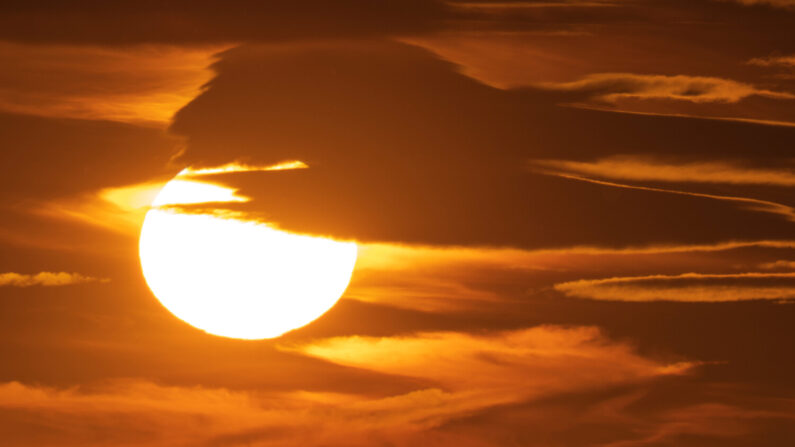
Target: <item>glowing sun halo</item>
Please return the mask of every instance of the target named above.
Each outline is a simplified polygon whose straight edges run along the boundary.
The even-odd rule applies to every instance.
[[[287,233],[256,222],[207,214],[193,214],[181,212],[170,205],[210,202],[245,202],[249,199],[236,195],[234,189],[178,176],[165,186],[155,199],[145,218],[140,234],[139,253],[143,274],[149,287],[161,303],[176,316],[193,326],[215,335],[247,339],[273,338],[313,321],[333,306],[345,290],[350,280],[357,255],[356,243]]]

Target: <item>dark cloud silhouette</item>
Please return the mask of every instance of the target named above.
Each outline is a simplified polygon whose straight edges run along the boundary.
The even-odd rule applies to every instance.
[[[258,213],[258,217],[290,230],[370,241],[534,247],[585,245],[628,245],[711,242],[735,239],[788,238],[792,228],[785,216],[761,213],[746,205],[704,195],[693,195],[560,178],[531,172],[528,160],[549,157],[578,160],[639,153],[666,158],[741,158],[752,164],[775,164],[789,156],[788,140],[795,134],[795,129],[738,123],[606,113],[558,107],[561,97],[551,92],[531,89],[501,90],[480,83],[457,72],[456,67],[414,47],[390,43],[350,43],[312,44],[278,48],[244,47],[226,52],[215,66],[218,74],[206,91],[178,113],[171,130],[188,138],[187,150],[180,161],[195,166],[220,165],[234,160],[264,165],[294,159],[306,162],[310,169],[264,173],[225,174],[214,177],[255,200],[241,208]]]

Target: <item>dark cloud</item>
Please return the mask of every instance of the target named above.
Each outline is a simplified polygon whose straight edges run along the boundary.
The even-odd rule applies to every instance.
[[[657,243],[698,243],[736,239],[785,238],[792,230],[785,216],[751,210],[753,202],[649,188],[624,188],[617,185],[552,177],[531,172],[528,160],[547,157],[587,160],[614,155],[641,153],[661,157],[747,157],[754,147],[753,164],[774,164],[789,156],[788,138],[795,134],[795,129],[737,123],[605,113],[556,107],[561,98],[549,92],[529,89],[501,90],[480,83],[457,72],[455,67],[417,48],[390,43],[301,44],[287,48],[245,47],[228,51],[215,66],[218,74],[204,93],[178,113],[171,130],[187,138],[188,146],[181,163],[209,167],[237,160],[260,165],[295,159],[306,162],[311,168],[291,171],[218,175],[212,179],[240,188],[240,194],[255,199],[237,209],[260,212],[258,217],[291,230],[369,241],[390,241],[454,245],[491,245],[529,248],[580,245],[624,246]]]

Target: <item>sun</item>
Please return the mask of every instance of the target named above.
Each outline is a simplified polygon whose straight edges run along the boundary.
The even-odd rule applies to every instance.
[[[140,233],[139,254],[144,277],[153,294],[175,316],[193,326],[214,335],[245,339],[273,338],[310,323],[331,308],[344,292],[351,278],[357,255],[356,243],[288,233],[258,222],[223,215],[186,213],[173,205],[212,202],[246,202],[249,198],[237,196],[235,189],[180,176],[165,184],[146,215]]]

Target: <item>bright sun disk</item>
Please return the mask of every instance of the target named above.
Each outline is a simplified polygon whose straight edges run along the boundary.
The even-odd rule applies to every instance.
[[[210,183],[176,178],[166,185],[153,202],[153,206],[146,215],[140,234],[139,253],[144,276],[149,287],[161,303],[176,316],[193,326],[215,335],[247,339],[273,338],[307,324],[322,315],[335,304],[349,283],[357,257],[356,243],[288,233],[257,222],[221,217],[215,215],[186,213],[168,205],[191,204],[210,202],[247,202],[248,198],[237,195],[234,189]]]

